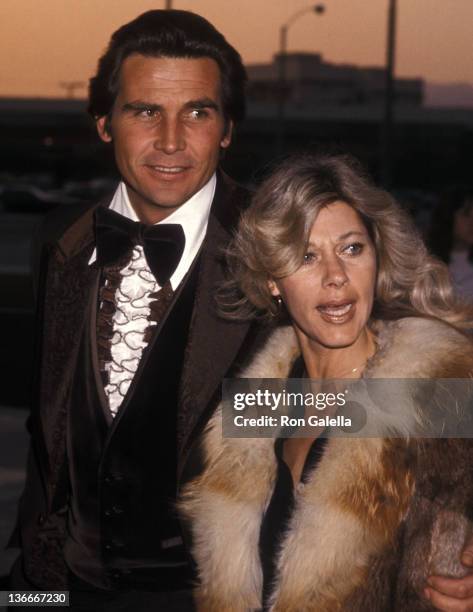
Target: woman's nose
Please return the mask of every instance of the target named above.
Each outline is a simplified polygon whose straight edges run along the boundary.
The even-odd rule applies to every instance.
[[[324,271],[323,282],[324,286],[333,286],[337,288],[341,287],[348,282],[348,277],[343,262],[335,255],[326,259],[324,263]]]

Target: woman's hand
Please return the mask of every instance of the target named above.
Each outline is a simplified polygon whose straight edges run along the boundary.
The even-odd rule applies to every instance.
[[[461,561],[464,566],[472,569],[472,573],[460,578],[448,578],[440,576],[430,576],[428,580],[428,585],[424,593],[431,603],[435,608],[444,612],[473,612],[473,538],[472,537],[464,549],[461,557]]]

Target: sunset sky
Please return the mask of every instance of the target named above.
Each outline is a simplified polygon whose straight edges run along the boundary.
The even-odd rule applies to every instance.
[[[99,54],[103,51],[111,33],[120,25],[148,9],[164,7],[164,0],[0,0],[0,96],[62,96],[60,81],[87,81],[94,71]],[[398,0],[398,31],[397,74],[401,76],[420,76],[435,82],[473,82],[473,0]],[[288,50],[321,52],[327,61],[348,62],[364,65],[380,65],[384,63],[387,12],[388,0],[325,0],[326,12],[323,16],[308,14],[295,23],[289,31]],[[278,46],[279,27],[296,11],[312,3],[306,0],[174,0],[173,7],[196,11],[214,23],[240,52],[246,63],[269,61]]]

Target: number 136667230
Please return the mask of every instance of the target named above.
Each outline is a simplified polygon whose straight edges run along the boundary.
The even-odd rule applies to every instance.
[[[43,592],[35,591],[0,591],[0,605],[11,607],[19,606],[38,607],[46,606],[67,607],[69,606],[69,591],[47,591]]]

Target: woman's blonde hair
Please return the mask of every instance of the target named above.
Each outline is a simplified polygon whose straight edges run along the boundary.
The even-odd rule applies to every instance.
[[[312,226],[321,208],[337,201],[345,202],[359,214],[375,246],[377,257],[377,278],[373,318],[395,319],[405,316],[425,316],[439,318],[461,328],[472,327],[473,309],[460,301],[454,294],[447,267],[429,254],[411,219],[390,194],[374,186],[354,159],[345,155],[307,155],[288,158],[264,181],[254,194],[251,205],[243,215],[237,233],[226,253],[232,277],[220,295],[222,310],[232,318],[250,318],[277,314],[277,305],[268,288],[268,280],[282,278],[295,272],[302,264]]]

